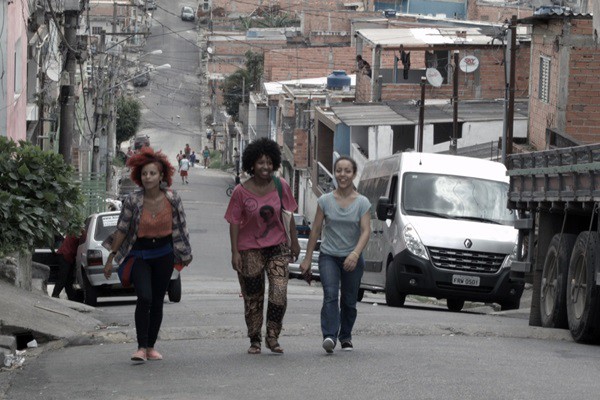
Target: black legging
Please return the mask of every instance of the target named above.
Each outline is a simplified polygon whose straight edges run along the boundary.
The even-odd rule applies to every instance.
[[[154,347],[162,323],[164,298],[170,281],[174,266],[174,257],[172,252],[164,256],[145,260],[137,257],[132,270],[132,282],[136,291],[137,299],[135,314],[135,319],[138,347],[143,348]]]

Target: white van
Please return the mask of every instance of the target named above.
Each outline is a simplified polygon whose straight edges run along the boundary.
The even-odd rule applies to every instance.
[[[365,268],[358,300],[366,291],[385,292],[387,305],[399,307],[404,305],[406,295],[413,294],[447,299],[448,310],[461,311],[465,301],[498,302],[503,310],[519,308],[524,283],[510,280],[510,265],[516,250],[517,231],[514,227],[515,216],[507,209],[508,181],[505,166],[501,163],[473,158],[447,155],[410,152],[396,154],[386,158],[367,162],[361,175],[358,190],[369,199],[372,205],[371,237],[363,253]]]

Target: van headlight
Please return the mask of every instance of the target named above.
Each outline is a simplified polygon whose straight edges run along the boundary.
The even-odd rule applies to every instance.
[[[512,267],[511,266],[513,261],[517,260],[517,253],[518,247],[516,242],[515,244],[512,253],[505,257],[504,261],[501,267],[501,269],[508,268]]]
[[[407,249],[413,254],[419,257],[427,260],[429,259],[427,251],[415,229],[409,223],[403,230],[403,238]]]

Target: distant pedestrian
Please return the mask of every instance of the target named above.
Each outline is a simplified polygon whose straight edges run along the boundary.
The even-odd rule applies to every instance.
[[[204,162],[204,168],[209,168],[210,156],[210,151],[207,145],[205,147],[202,153]]]
[[[60,293],[64,288],[68,299],[73,301],[75,297],[75,292],[73,288],[76,256],[79,243],[79,237],[67,235],[56,252],[60,254],[59,263],[59,273],[58,280],[55,285],[51,296],[59,299]]]
[[[180,269],[192,262],[192,253],[182,201],[176,192],[170,189],[174,169],[165,155],[145,146],[139,153],[130,158],[127,164],[131,169],[131,179],[143,189],[130,194],[125,200],[117,224],[117,230],[101,244],[111,251],[104,267],[104,275],[108,280],[113,272],[113,262],[131,267],[131,280],[137,296],[135,319],[138,349],[131,357],[131,361],[162,360],[162,355],[154,348],[162,322],[164,299],[174,268]]]
[[[180,162],[184,155],[183,152],[183,150],[180,150],[176,157],[178,163]]]
[[[341,157],[336,160],[333,168],[336,181],[338,185],[334,191],[322,195],[318,200],[318,206],[304,257],[300,267],[303,274],[310,274],[312,255],[319,237],[321,241],[319,260],[319,270],[324,296],[321,311],[321,326],[323,338],[322,347],[329,353],[333,353],[337,341],[340,341],[342,350],[353,350],[352,331],[357,315],[356,305],[360,283],[364,268],[364,260],[361,254],[368,242],[370,233],[370,201],[364,196],[359,194],[354,188],[353,181],[357,173],[357,163],[349,157]]]
[[[196,159],[196,154],[193,150],[189,157],[190,163],[192,168],[195,164],[197,160]]]
[[[190,145],[186,143],[184,150],[184,154],[188,157],[188,160],[191,153],[191,150],[192,152]]]
[[[188,179],[188,173],[190,166],[190,161],[186,158],[188,157],[184,155],[182,159],[180,160],[179,164],[179,168],[178,168],[182,181],[183,184],[189,184]]]
[[[240,169],[239,171],[240,165],[240,154],[237,148],[238,147],[234,147],[234,151],[233,156],[234,166],[236,175],[239,175]]]

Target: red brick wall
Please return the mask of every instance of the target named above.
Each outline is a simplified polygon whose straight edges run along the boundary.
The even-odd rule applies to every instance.
[[[213,0],[213,9],[220,8],[225,9],[227,13],[235,12],[238,13],[250,13],[256,9],[259,5],[279,5],[284,11],[293,12],[299,12],[302,10],[316,14],[318,14],[325,10],[336,10],[342,8],[343,2],[336,0],[274,0],[270,1],[260,0],[245,0],[241,1],[221,0]]]
[[[476,0],[468,0],[467,19],[471,21],[488,21],[494,23],[503,22],[511,19],[512,15],[516,15],[519,18],[523,18],[531,16],[533,13],[533,9],[525,6],[518,7],[510,5],[499,4],[495,5],[487,3],[481,3]]]
[[[295,168],[308,168],[308,132],[302,129],[295,129],[294,134],[294,164]]]
[[[535,25],[532,38],[531,85],[529,128],[529,143],[540,149],[546,148],[546,128],[551,128],[557,131],[566,133],[574,138],[587,143],[597,142],[600,132],[600,49],[593,45],[592,34],[592,20],[575,19],[562,21],[553,19],[548,25],[543,24]],[[550,58],[550,79],[549,102],[545,103],[539,99],[539,77],[540,59],[542,55]],[[582,43],[582,46],[557,46],[557,43],[567,41]],[[567,96],[564,112],[559,109],[559,96]],[[565,93],[559,93],[559,83],[566,81]],[[560,52],[568,52],[561,58]],[[561,64],[562,59],[567,65]]]
[[[329,75],[334,70],[344,70],[350,75],[355,68],[355,47],[320,47],[316,48],[300,48],[265,51],[264,74],[264,82],[283,80],[299,79],[320,77]]]
[[[586,143],[594,143],[599,141],[600,137],[600,49],[596,48],[579,47],[575,47],[571,49],[570,60],[570,69],[568,78],[569,86],[569,97],[566,109],[566,125],[565,129],[566,133],[573,137]]]

